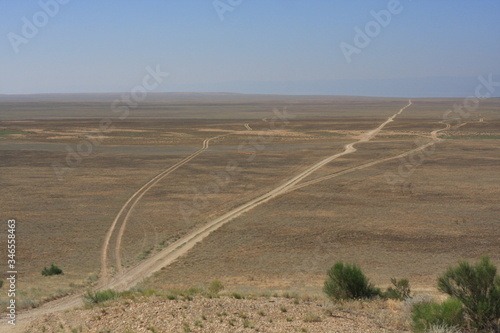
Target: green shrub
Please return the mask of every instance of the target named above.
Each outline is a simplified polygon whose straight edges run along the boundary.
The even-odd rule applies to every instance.
[[[384,297],[392,299],[403,300],[409,298],[410,296],[411,291],[408,279],[402,279],[398,280],[394,278],[391,278],[391,283],[392,283],[394,287],[389,287],[384,294]]]
[[[217,294],[224,289],[224,286],[222,282],[218,280],[215,280],[211,282],[208,287],[208,291],[213,294]]]
[[[309,323],[321,322],[322,321],[321,316],[318,315],[314,313],[308,312],[303,320],[304,322]]]
[[[323,290],[328,297],[334,300],[359,299],[370,298],[381,294],[380,289],[374,287],[374,285],[370,283],[368,278],[363,273],[359,267],[355,265],[345,264],[341,262],[338,262],[327,272],[328,278],[325,282]]]
[[[94,291],[90,290],[83,296],[84,300],[85,303],[90,304],[96,304],[101,303],[105,301],[115,299],[119,297],[120,295],[119,293],[111,289],[107,289],[109,290],[98,291]]]
[[[242,299],[245,297],[241,294],[236,292],[234,292],[232,293],[232,297],[234,297],[236,299]]]
[[[53,264],[51,264],[50,268],[46,268],[45,266],[41,273],[44,276],[60,275],[64,273],[63,272],[60,268]]]
[[[442,326],[451,327],[464,325],[463,307],[461,301],[451,298],[440,304],[433,302],[418,303],[413,305],[412,312],[413,326],[417,332],[421,332],[426,331],[435,326]]]
[[[4,281],[2,280],[0,280],[0,288],[2,288]]]
[[[471,325],[476,328],[494,331],[500,329],[499,325],[500,311],[500,278],[496,273],[496,267],[492,264],[487,256],[483,256],[477,265],[471,265],[466,262],[462,262],[456,267],[450,267],[438,280],[438,289],[454,297],[462,302],[465,314]]]

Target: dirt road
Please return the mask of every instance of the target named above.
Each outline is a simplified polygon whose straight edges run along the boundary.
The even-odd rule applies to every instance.
[[[203,140],[203,147],[174,165],[163,171],[149,181],[133,194],[122,207],[113,222],[107,233],[103,244],[103,248],[101,254],[101,268],[100,281],[97,285],[102,285],[106,283],[109,277],[108,266],[108,250],[111,239],[118,225],[120,225],[116,240],[115,253],[115,266],[118,274],[122,274],[123,270],[121,262],[121,243],[127,222],[135,206],[146,193],[156,184],[171,173],[197,156],[207,149],[211,140],[218,138],[219,136]]]
[[[299,184],[289,189],[289,191],[293,191],[311,185],[333,178],[352,172],[359,170],[396,159],[399,159],[426,149],[427,148],[443,140],[438,137],[438,133],[450,129],[450,124],[446,124],[445,123],[446,127],[441,129],[435,130],[431,132],[432,141],[407,152],[391,157],[370,162],[340,171]]]
[[[266,202],[293,189],[298,183],[320,168],[338,158],[356,151],[355,144],[368,141],[377,135],[379,131],[412,104],[410,99],[408,104],[375,129],[363,134],[358,141],[344,145],[343,152],[328,157],[304,170],[294,177],[284,182],[272,190],[238,207],[216,219],[209,222],[197,230],[181,238],[161,251],[142,261],[128,270],[112,278],[108,277],[107,258],[107,253],[109,246],[109,242],[116,228],[121,222],[121,229],[128,216],[135,205],[144,194],[150,188],[168,174],[193,158],[208,148],[209,141],[215,138],[205,140],[202,148],[170,168],[162,172],[147,183],[136,192],[132,196],[124,205],[115,219],[106,236],[101,257],[102,271],[102,279],[97,290],[113,289],[118,290],[124,290],[129,289],[163,267],[167,266],[186,253],[211,233],[233,219]],[[18,324],[26,323],[48,313],[71,309],[82,305],[81,295],[74,295],[50,302],[36,309],[18,314]],[[22,325],[17,325],[16,330],[22,330]],[[119,246],[114,250],[119,252]]]
[[[402,108],[399,112],[392,116],[378,127],[361,136],[359,140],[344,146],[344,151],[333,155],[311,166],[294,177],[286,181],[274,189],[238,207],[216,219],[209,222],[199,229],[183,237],[170,245],[162,251],[157,253],[133,267],[122,275],[109,281],[102,289],[112,288],[118,290],[124,290],[133,286],[139,282],[145,277],[153,273],[170,264],[178,258],[186,253],[198,243],[206,237],[213,231],[219,228],[226,223],[246,212],[282,194],[287,192],[297,184],[315,171],[339,157],[356,151],[354,144],[368,141],[374,137],[387,124],[393,121],[393,119],[411,105],[411,99],[408,105]]]

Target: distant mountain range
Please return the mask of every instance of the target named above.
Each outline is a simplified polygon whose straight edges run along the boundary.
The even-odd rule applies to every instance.
[[[390,97],[416,98],[435,97],[456,97],[461,98],[475,95],[475,89],[480,83],[477,77],[431,77],[425,78],[375,79],[341,80],[281,81],[238,81],[213,83],[183,84],[169,83],[167,79],[154,93],[173,92],[204,93],[208,94],[221,93],[283,95],[318,95],[341,96]],[[98,90],[94,92],[89,89],[83,89],[79,91],[74,91],[69,94],[78,94],[80,98],[90,94],[93,99],[97,94],[109,95],[99,97],[105,100],[113,94],[122,92],[106,93]],[[491,97],[500,97],[500,87],[496,87]],[[500,86],[500,75],[493,74],[493,81]],[[24,95],[26,99],[29,96],[38,98],[42,95]],[[4,95],[0,94],[0,98],[5,99],[5,97],[14,95]],[[489,77],[487,72],[483,77]],[[69,93],[65,91],[60,93]]]
[[[478,77],[430,77],[424,78],[380,79],[345,80],[286,81],[238,81],[221,83],[173,85],[164,84],[170,91],[178,91],[206,92],[208,91],[259,94],[281,94],[304,95],[337,95],[360,96],[387,97],[465,97],[474,95],[475,88],[479,83]],[[493,81],[500,83],[500,75],[493,75]],[[494,93],[492,97],[500,97],[500,87]]]

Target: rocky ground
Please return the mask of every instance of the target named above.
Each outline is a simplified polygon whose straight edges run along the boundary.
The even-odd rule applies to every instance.
[[[393,301],[351,302],[333,305],[323,300],[279,297],[237,298],[233,296],[223,296],[216,298],[209,298],[200,296],[178,299],[169,299],[165,297],[142,297],[116,300],[98,306],[50,315],[37,322],[31,324],[26,332],[139,332],[295,332],[409,332],[409,314],[404,303]]]

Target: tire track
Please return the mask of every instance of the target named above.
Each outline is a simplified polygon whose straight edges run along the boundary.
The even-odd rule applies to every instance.
[[[289,192],[312,185],[316,184],[320,182],[359,170],[396,159],[402,158],[417,152],[425,149],[443,140],[437,136],[439,132],[448,130],[451,126],[447,123],[445,128],[436,130],[431,132],[432,141],[424,145],[418,147],[414,149],[395,156],[370,162],[360,165],[339,171],[331,174],[296,185],[294,187],[290,188]]]
[[[101,255],[101,275],[99,284],[103,284],[109,278],[108,265],[108,259],[109,245],[112,237],[118,225],[121,225],[117,235],[117,239],[115,249],[115,262],[116,268],[119,274],[123,274],[123,270],[121,262],[121,245],[127,222],[135,206],[140,200],[149,190],[152,187],[168,175],[200,154],[208,148],[210,141],[219,137],[208,138],[210,139],[204,139],[202,148],[201,148],[177,163],[157,175],[145,184],[130,197],[120,210],[106,234]]]
[[[343,152],[332,155],[311,166],[294,177],[280,185],[274,189],[238,207],[208,223],[190,234],[185,236],[173,243],[163,250],[133,267],[123,275],[109,282],[104,288],[110,288],[120,290],[125,290],[140,282],[145,277],[172,263],[178,258],[186,253],[211,233],[233,219],[254,208],[278,196],[288,192],[298,183],[318,169],[339,157],[356,151],[355,144],[368,141],[378,134],[378,133],[384,126],[393,121],[395,117],[401,113],[413,103],[409,99],[409,104],[399,110],[399,112],[390,117],[377,128],[362,135],[358,141],[345,145]]]
[[[129,289],[147,277],[172,263],[191,249],[211,233],[233,219],[254,208],[276,197],[289,192],[296,187],[298,183],[323,166],[339,157],[356,151],[355,144],[368,141],[377,135],[379,131],[413,103],[409,99],[409,104],[401,109],[378,127],[362,135],[359,140],[353,143],[345,144],[343,152],[332,155],[313,165],[274,189],[236,208],[176,241],[161,251],[142,261],[124,273],[110,279],[101,278],[101,284],[94,289],[99,290],[111,289],[120,290]],[[144,193],[162,178],[172,171],[174,167],[178,168],[180,163],[184,164],[208,148],[208,142],[214,138],[204,140],[202,148],[175,165],[159,174],[147,183],[132,196],[122,208],[113,223],[106,236],[106,240],[101,257],[101,263],[106,263],[109,241],[122,215],[130,211]],[[18,321],[30,321],[49,313],[66,310],[83,305],[81,294],[65,297],[61,299],[47,303],[39,308],[26,312],[18,314]],[[19,330],[22,325],[18,325]]]

